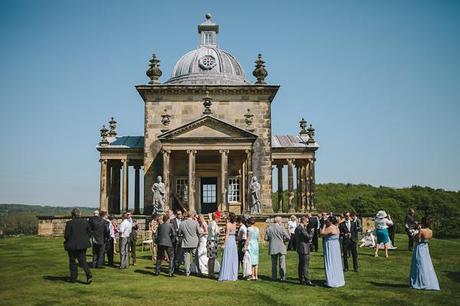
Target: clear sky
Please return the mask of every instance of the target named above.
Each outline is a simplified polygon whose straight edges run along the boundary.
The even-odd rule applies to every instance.
[[[272,126],[274,134],[298,134],[298,120],[303,116],[314,125],[320,148],[317,155],[317,182],[365,183],[397,187],[423,185],[451,190],[460,190],[460,143],[459,139],[460,91],[460,1],[149,1],[13,1],[1,0],[0,5],[0,174],[0,203],[15,203],[98,206],[100,161],[95,147],[99,140],[99,129],[113,114],[119,122],[118,133],[124,135],[143,135],[143,102],[133,86],[148,82],[145,73],[152,51],[156,52],[161,62],[164,82],[168,79],[175,63],[182,54],[198,46],[197,26],[209,11],[220,26],[218,45],[238,58],[244,67],[248,79],[252,80],[253,62],[261,51],[267,63],[268,83],[280,84],[281,88],[272,106]]]

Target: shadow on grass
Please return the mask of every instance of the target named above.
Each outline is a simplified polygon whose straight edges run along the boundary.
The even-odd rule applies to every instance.
[[[137,269],[133,271],[136,273],[138,273],[146,275],[155,276],[155,273],[154,272],[143,270]]]
[[[455,282],[460,283],[460,272],[452,271],[443,271],[441,272],[446,273],[446,276],[450,279]]]
[[[403,284],[387,283],[375,282],[371,281],[370,284],[377,287],[381,287],[398,288],[409,288],[409,285],[407,284]]]
[[[45,275],[47,276],[43,276],[43,279],[50,281],[57,282],[61,282],[70,283],[69,280],[70,279],[66,276],[57,276]],[[76,283],[85,284],[86,284],[86,282],[78,280],[77,279]]]

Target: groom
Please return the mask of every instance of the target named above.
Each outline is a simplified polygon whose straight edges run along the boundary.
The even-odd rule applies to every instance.
[[[344,264],[344,272],[348,272],[348,260],[349,253],[350,251],[353,259],[353,267],[355,272],[358,272],[358,262],[357,243],[359,239],[359,232],[362,230],[358,222],[352,222],[349,212],[345,212],[344,217],[345,215],[345,220],[339,225],[340,235],[342,239],[343,260]]]

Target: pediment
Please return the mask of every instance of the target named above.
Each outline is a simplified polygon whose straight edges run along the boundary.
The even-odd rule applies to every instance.
[[[242,139],[253,140],[258,137],[250,132],[211,116],[207,115],[184,125],[162,134],[158,138],[161,140],[170,140],[174,139],[178,140],[205,139],[220,139],[224,140],[237,139]]]

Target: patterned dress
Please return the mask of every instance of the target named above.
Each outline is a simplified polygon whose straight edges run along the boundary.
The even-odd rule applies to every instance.
[[[259,229],[255,227],[252,226],[248,228],[249,238],[250,239],[248,243],[248,250],[251,260],[251,265],[254,266],[259,264]]]
[[[219,228],[216,222],[214,221],[210,221],[208,225],[208,229],[207,248],[207,257],[211,259],[215,259],[217,258],[219,242]]]

